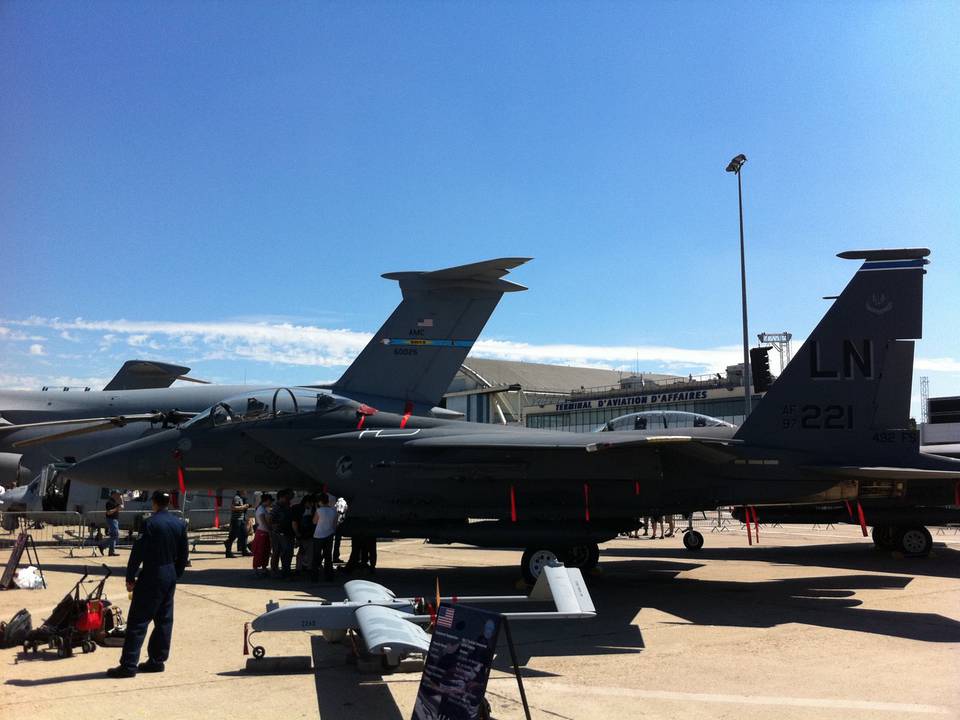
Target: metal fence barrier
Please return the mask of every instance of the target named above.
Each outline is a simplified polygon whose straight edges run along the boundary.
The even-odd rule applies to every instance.
[[[82,513],[67,511],[39,511],[35,512],[0,512],[0,548],[12,547],[21,532],[28,532],[36,545],[55,546],[69,549],[72,556],[75,549],[82,547],[87,537],[87,530]]]
[[[117,547],[130,547],[140,532],[144,521],[152,515],[152,511],[121,511],[118,515],[120,529]],[[105,510],[86,512],[83,517],[89,540],[88,545],[94,549],[107,540],[107,526]],[[178,510],[167,510],[171,514],[183,518],[183,513]]]
[[[29,532],[37,545],[60,547],[68,550],[71,557],[87,549],[93,556],[107,543],[108,535],[105,511],[100,510],[84,513],[69,511],[32,511],[0,512],[0,549],[12,547],[21,531]],[[221,544],[225,542],[229,525],[229,510],[218,513],[221,520],[219,528],[213,527],[213,509],[202,509],[183,511],[170,509],[170,513],[182,518],[187,522],[193,549],[200,543],[206,544],[211,541]],[[138,535],[144,521],[153,513],[149,511],[121,511],[118,516],[120,530],[117,547],[130,547]]]
[[[217,511],[212,508],[205,509],[187,509],[186,514],[187,520],[190,531],[191,553],[196,551],[199,544],[207,545],[212,544],[221,548],[225,547],[225,543],[228,536],[230,511],[222,509]],[[215,523],[215,511],[220,523]]]

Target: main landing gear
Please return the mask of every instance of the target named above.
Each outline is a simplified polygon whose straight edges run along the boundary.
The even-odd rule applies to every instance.
[[[906,556],[915,557],[924,557],[930,554],[933,542],[931,534],[925,526],[917,524],[909,525],[875,525],[872,531],[872,536],[875,546],[878,550],[897,551]]]
[[[526,549],[523,554],[521,561],[521,571],[526,582],[530,584],[534,584],[545,566],[555,562],[562,562],[565,566],[579,569],[583,572],[588,572],[597,566],[599,558],[599,546],[595,543],[563,547],[532,546]]]

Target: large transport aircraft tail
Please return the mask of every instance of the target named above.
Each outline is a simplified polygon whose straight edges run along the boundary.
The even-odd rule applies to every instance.
[[[736,433],[736,438],[761,446],[797,450],[826,463],[861,464],[895,463],[918,454],[917,432],[909,427],[914,341],[921,337],[922,313],[922,286],[928,248],[846,251],[838,257],[865,261],[765,396]]]
[[[168,388],[177,380],[185,380],[193,382],[201,382],[185,376],[191,371],[189,367],[156,361],[142,360],[127,360],[103,390],[108,391]]]
[[[526,290],[524,286],[502,279],[510,270],[527,262],[530,258],[501,258],[429,272],[404,272],[386,273],[381,277],[399,281],[403,300],[343,375],[332,387],[333,391],[389,409],[393,399],[400,402],[400,410],[422,412],[438,404],[504,293]]]

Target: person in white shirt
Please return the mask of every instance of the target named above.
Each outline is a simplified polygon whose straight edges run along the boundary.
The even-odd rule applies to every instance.
[[[343,520],[347,510],[347,501],[342,497],[336,499],[335,506],[338,514],[338,529],[335,535],[333,550],[333,560],[334,564],[339,564],[344,563],[340,556],[341,540],[341,534],[339,527]]]
[[[334,537],[338,526],[337,498],[322,492],[317,497],[317,504],[314,516],[315,528],[313,538],[314,548],[311,575],[315,582],[319,579],[319,572],[321,561],[323,565],[325,581],[333,581],[333,561],[332,554]]]

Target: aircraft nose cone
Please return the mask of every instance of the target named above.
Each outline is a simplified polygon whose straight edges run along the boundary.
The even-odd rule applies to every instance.
[[[181,434],[173,428],[101,452],[84,459],[69,469],[66,474],[71,480],[96,486],[128,490],[174,489],[178,487],[176,459],[174,455]]]

